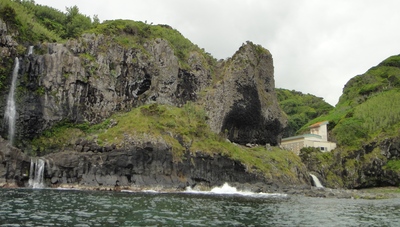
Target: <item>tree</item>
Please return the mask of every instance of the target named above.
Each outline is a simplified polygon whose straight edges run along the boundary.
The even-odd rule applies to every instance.
[[[84,15],[79,13],[79,9],[76,5],[72,7],[68,7],[66,8],[67,12],[66,27],[66,33],[64,38],[70,38],[77,37],[83,33],[83,31],[84,31],[91,28],[91,21],[90,17]]]
[[[16,18],[16,13],[14,9],[8,5],[7,5],[0,9],[0,15],[3,20],[10,26],[12,25],[16,25],[18,24],[18,20]]]
[[[100,19],[99,19],[97,14],[96,13],[93,17],[93,21],[92,25],[95,26],[96,26],[100,24]]]

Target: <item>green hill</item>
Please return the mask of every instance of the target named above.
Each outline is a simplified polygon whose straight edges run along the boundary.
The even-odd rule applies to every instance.
[[[357,188],[398,185],[400,181],[400,158],[398,153],[400,121],[400,55],[388,58],[363,74],[354,77],[344,87],[343,94],[335,108],[328,114],[314,119],[300,129],[305,130],[309,125],[322,120],[329,120],[330,139],[338,142],[338,148],[330,153],[321,153],[305,148],[300,155],[310,170],[316,172],[325,177],[327,187],[336,187]]]
[[[304,126],[301,130],[304,130],[309,125],[322,120],[326,120],[330,121],[329,129],[331,130],[332,139],[337,141],[338,145],[358,148],[380,136],[392,136],[397,134],[400,123],[400,68],[400,56],[396,55],[388,58],[376,66],[371,68],[365,73],[352,78],[344,87],[343,92],[336,107],[327,115],[315,119]]]
[[[299,129],[310,121],[322,115],[328,114],[333,108],[332,106],[323,100],[323,98],[317,97],[311,94],[304,94],[297,91],[278,88],[276,91],[280,107],[287,114],[288,120],[288,125],[284,133],[284,137],[287,137],[296,135]]]

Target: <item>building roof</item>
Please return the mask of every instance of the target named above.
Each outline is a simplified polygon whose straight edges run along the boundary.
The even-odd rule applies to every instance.
[[[320,126],[329,124],[329,121],[321,121],[323,122],[318,122],[313,124],[309,126],[309,128],[313,128],[320,127]]]
[[[315,138],[322,139],[322,136],[314,134],[302,134],[304,135],[295,136],[284,138],[283,137],[282,141],[288,141],[298,139],[311,138]]]

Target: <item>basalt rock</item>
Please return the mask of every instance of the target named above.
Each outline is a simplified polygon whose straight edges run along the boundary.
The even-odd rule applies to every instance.
[[[269,51],[261,47],[250,42],[247,42],[236,52],[232,58],[220,63],[220,67],[219,72],[223,75],[221,79],[207,95],[206,105],[209,115],[209,123],[213,131],[218,133],[223,132],[229,140],[241,144],[251,143],[256,144],[264,144],[268,143],[272,145],[279,145],[283,130],[286,126],[287,120],[279,106],[275,92],[275,86],[273,72],[273,60]]]
[[[400,142],[399,138],[390,138],[377,142],[372,142],[363,146],[362,149],[344,152],[340,150],[336,150],[329,154],[332,158],[327,158],[328,162],[321,161],[321,159],[316,158],[315,153],[308,154],[307,157],[302,157],[302,160],[310,171],[315,172],[324,185],[333,188],[348,188],[355,189],[376,187],[397,186],[400,179],[400,171],[396,165],[391,165],[388,163],[397,163],[400,158]]]
[[[21,148],[29,148],[31,140],[59,123],[66,122],[95,124],[103,121],[114,113],[128,111],[141,105],[153,103],[177,106],[181,106],[188,102],[195,102],[203,106],[208,116],[208,124],[215,133],[224,134],[231,141],[242,144],[278,144],[287,121],[278,105],[274,88],[272,55],[265,49],[248,41],[232,58],[214,65],[201,50],[190,51],[184,59],[180,58],[168,41],[160,38],[144,40],[135,47],[127,47],[118,43],[111,36],[86,34],[79,38],[69,40],[64,43],[35,43],[33,54],[21,53],[26,46],[16,43],[10,30],[0,20],[0,55],[3,65],[9,65],[7,70],[11,73],[15,56],[20,59],[20,69],[18,78],[16,140]],[[118,180],[119,184],[129,184],[150,185],[162,182],[163,185],[193,185],[199,183],[214,185],[227,181],[240,182],[249,182],[264,181],[260,177],[246,171],[246,167],[239,162],[220,155],[206,156],[200,152],[194,154],[188,151],[180,162],[175,161],[170,148],[164,144],[152,143],[151,148],[136,147],[130,148],[102,147],[92,143],[79,142],[71,150],[48,155],[49,165],[47,174],[52,184],[71,183],[104,185],[113,184]],[[0,91],[0,115],[4,112],[9,82],[7,78],[4,82],[6,88]],[[0,134],[6,137],[7,129],[3,125]],[[7,179],[24,176],[16,173],[8,176]],[[273,182],[293,183],[282,178]],[[27,166],[24,158],[22,166]],[[304,179],[297,182],[304,183]]]
[[[17,124],[16,139],[26,144],[33,138],[60,122],[87,123],[99,123],[116,112],[126,111],[144,104],[153,103],[180,106],[189,101],[199,103],[204,106],[209,116],[209,125],[214,132],[226,134],[229,140],[242,144],[265,144],[278,145],[282,132],[286,124],[286,119],[278,105],[274,89],[273,64],[271,54],[260,46],[248,42],[231,58],[215,66],[210,65],[202,52],[194,51],[189,53],[185,63],[180,62],[169,42],[159,38],[146,41],[141,48],[126,48],[116,43],[111,37],[103,35],[85,34],[81,38],[68,40],[65,44],[53,43],[40,43],[34,46],[34,54],[19,56],[21,62],[18,83]],[[8,40],[8,30],[2,28],[0,32],[4,52],[1,57],[11,58],[16,48]],[[5,102],[1,102],[0,111],[4,114]],[[6,137],[6,131],[3,127],[1,134]]]
[[[209,187],[219,186],[227,182],[233,185],[246,185],[254,187],[260,184],[259,190],[266,191],[276,190],[282,185],[306,185],[307,183],[303,178],[293,179],[274,179],[268,179],[264,176],[254,173],[249,172],[246,167],[240,162],[219,154],[207,154],[200,152],[193,153],[188,151],[181,157],[177,157],[171,152],[171,148],[163,142],[148,142],[138,146],[132,146],[122,149],[115,149],[105,152],[78,152],[73,150],[50,154],[43,157],[46,161],[46,165],[45,178],[48,186],[56,187],[60,185],[74,185],[84,188],[94,188],[102,186],[112,186],[117,185],[121,187],[136,188],[159,188],[177,190],[181,190],[189,186],[192,187],[198,186]]]
[[[24,186],[25,182],[30,178],[28,174],[30,165],[30,157],[21,151],[21,150],[10,145],[8,141],[0,137],[0,187],[7,186],[7,185],[14,186]]]
[[[21,57],[22,61],[19,79],[19,93],[17,129],[17,139],[31,139],[58,122],[65,121],[77,123],[87,122],[91,124],[101,122],[115,112],[124,111],[148,103],[155,103],[179,106],[189,101],[197,101],[199,92],[210,84],[210,70],[201,64],[203,56],[195,52],[191,53],[188,60],[189,68],[181,69],[179,62],[172,49],[166,40],[158,39],[145,43],[143,48],[124,48],[112,42],[110,37],[86,34],[78,40],[70,40],[65,44],[45,43],[35,46],[35,54]]]

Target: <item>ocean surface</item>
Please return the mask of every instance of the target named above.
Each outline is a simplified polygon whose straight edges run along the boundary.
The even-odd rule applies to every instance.
[[[400,199],[368,200],[321,198],[314,198],[281,194],[270,194],[243,192],[239,192],[232,188],[226,186],[207,192],[200,192],[189,189],[185,192],[179,193],[163,193],[151,191],[141,192],[129,192],[85,191],[53,189],[0,189],[0,226],[400,226]]]

